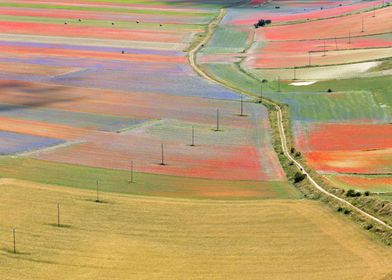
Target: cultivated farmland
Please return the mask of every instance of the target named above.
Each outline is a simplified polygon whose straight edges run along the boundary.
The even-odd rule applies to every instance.
[[[392,10],[388,1],[266,1],[108,0],[41,0],[10,0],[0,4],[0,279],[245,279],[384,280],[392,278],[390,217],[392,152],[391,29]],[[319,193],[306,177],[311,175],[325,188],[346,201]],[[273,23],[255,28],[260,18],[270,19]],[[288,148],[281,141],[285,134]],[[359,208],[372,215],[360,214]]]
[[[304,153],[309,165],[322,173],[345,173],[351,176],[356,174],[385,176],[391,172],[391,157],[390,124],[392,116],[391,105],[390,76],[391,42],[390,30],[391,6],[382,1],[367,3],[352,1],[340,6],[333,2],[321,4],[311,3],[307,6],[296,1],[281,1],[278,9],[273,5],[267,5],[259,12],[255,9],[248,9],[241,12],[235,9],[229,11],[225,23],[232,28],[243,28],[255,22],[257,17],[271,19],[274,24],[254,30],[253,41],[242,47],[247,51],[230,55],[229,59],[238,58],[229,65],[239,73],[237,77],[248,74],[248,81],[243,80],[234,82],[256,95],[263,94],[269,98],[289,105],[295,147]],[[226,79],[228,84],[233,83],[234,78],[229,77],[229,66],[220,64],[224,58],[214,61],[201,59],[206,70],[220,79]],[[363,186],[351,179],[351,187],[363,190]],[[253,20],[245,20],[245,15]]]
[[[388,263],[391,257],[391,251],[371,241],[368,236],[353,224],[348,224],[317,202],[274,200],[246,202],[213,202],[128,196],[105,194],[103,203],[98,204],[91,201],[95,193],[79,190],[15,180],[1,181],[2,195],[0,201],[1,241],[2,245],[0,274],[7,279],[39,279],[56,277],[60,273],[64,279],[83,279],[94,277],[102,279],[171,279],[175,278],[254,279],[263,274],[265,279],[276,279],[290,274],[290,279],[378,279],[389,273]],[[16,226],[18,254],[12,254],[12,232],[5,229]],[[57,226],[56,205],[59,201],[61,206],[61,227]],[[322,261],[324,269],[314,269]],[[10,269],[17,266],[21,267],[16,270]]]

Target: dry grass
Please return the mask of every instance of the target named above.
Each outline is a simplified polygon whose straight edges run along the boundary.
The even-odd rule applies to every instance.
[[[391,272],[388,262],[392,256],[391,250],[369,239],[365,232],[337,216],[319,203],[309,201],[271,200],[253,202],[201,201],[125,196],[106,193],[102,196],[105,203],[94,203],[95,192],[52,186],[13,180],[3,180],[1,185],[0,208],[0,279],[261,279],[376,279],[381,279]],[[61,202],[62,223],[67,226],[56,228],[56,202]],[[12,227],[17,229],[17,254],[12,254]]]

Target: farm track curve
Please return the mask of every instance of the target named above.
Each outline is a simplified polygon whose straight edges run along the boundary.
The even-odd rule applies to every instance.
[[[263,101],[275,107],[277,111],[277,125],[279,129],[280,139],[281,145],[285,156],[295,164],[299,171],[305,174],[310,183],[319,191],[328,196],[336,200],[345,204],[354,210],[381,225],[391,230],[392,230],[392,227],[380,219],[372,215],[353,205],[352,203],[329,192],[317,183],[301,164],[290,155],[287,145],[286,133],[283,124],[283,114],[279,104],[269,99],[263,98]],[[245,94],[248,96],[252,96],[252,94],[242,89],[231,86],[218,80],[204,72],[202,68],[198,66],[196,59],[197,52],[206,44],[214,33],[215,29],[224,17],[226,13],[226,9],[222,8],[219,13],[209,24],[207,29],[207,33],[204,39],[200,41],[197,45],[190,49],[188,54],[189,62],[194,71],[204,78],[221,85],[241,94]]]

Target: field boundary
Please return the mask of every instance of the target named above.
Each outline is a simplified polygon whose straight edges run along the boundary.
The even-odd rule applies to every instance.
[[[294,163],[297,168],[301,173],[306,175],[307,178],[314,188],[331,198],[348,206],[352,209],[388,229],[392,230],[392,227],[380,219],[370,214],[355,206],[350,202],[331,193],[318,184],[299,162],[290,155],[287,145],[287,138],[283,123],[283,115],[281,105],[273,101],[263,97],[261,101],[275,108],[277,112],[277,126],[279,130],[281,146],[284,154],[286,158]],[[251,93],[239,88],[229,85],[218,80],[204,72],[201,67],[197,64],[196,57],[197,52],[211,37],[215,28],[223,18],[226,13],[226,10],[222,8],[219,14],[208,26],[208,32],[205,38],[197,45],[189,51],[189,59],[191,67],[201,76],[213,82],[221,85],[239,93],[254,97],[254,94]]]

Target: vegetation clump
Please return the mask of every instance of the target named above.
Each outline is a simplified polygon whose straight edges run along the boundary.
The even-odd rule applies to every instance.
[[[262,19],[260,19],[256,24],[255,22],[254,26],[256,29],[260,27],[262,27],[266,25],[271,24],[271,20],[267,19],[266,20]]]
[[[294,183],[298,183],[302,181],[306,178],[307,175],[303,173],[299,172],[296,172],[294,176]]]

